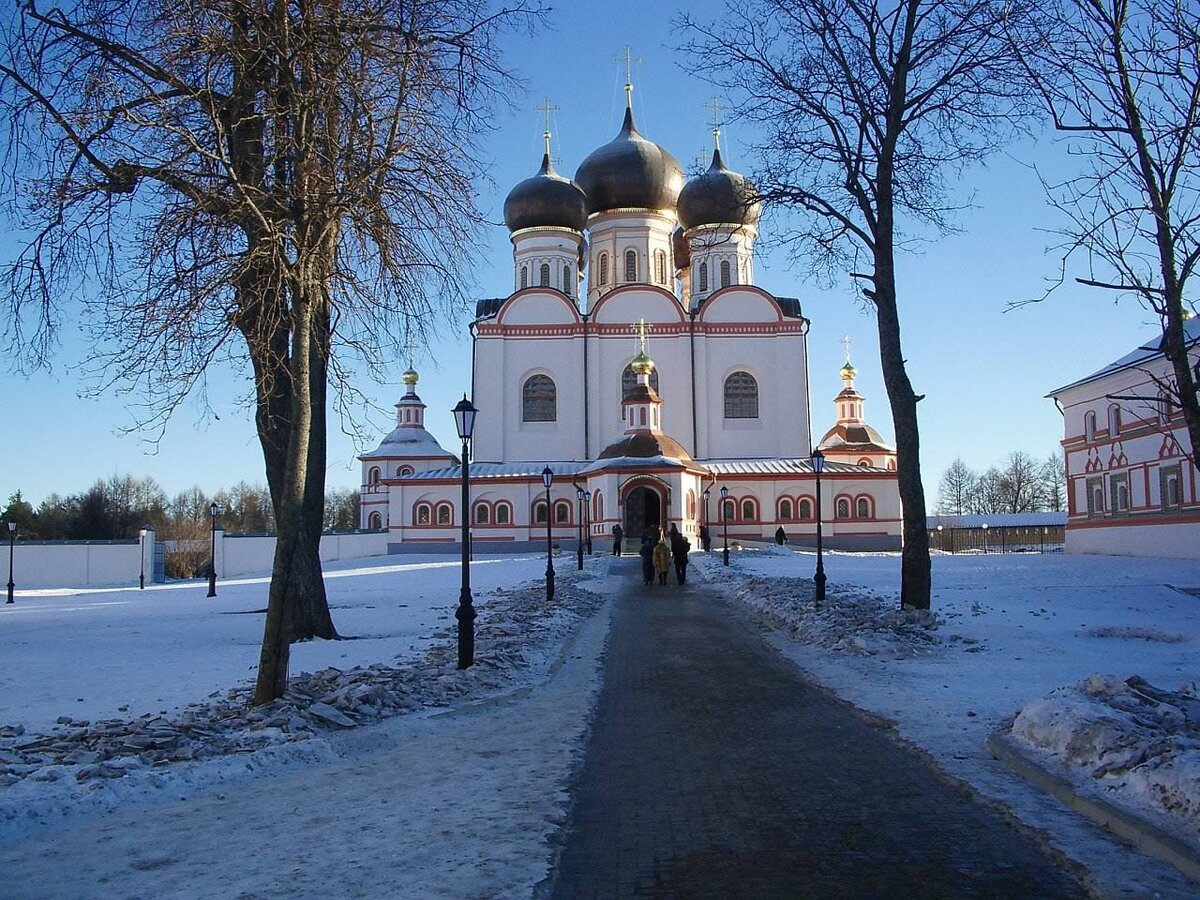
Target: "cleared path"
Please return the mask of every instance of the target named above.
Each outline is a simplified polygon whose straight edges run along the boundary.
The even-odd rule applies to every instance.
[[[1082,887],[997,816],[940,781],[923,762],[839,702],[809,684],[747,625],[728,603],[700,584],[643,587],[634,561],[623,561],[629,568],[629,590],[617,601],[594,728],[573,796],[570,825],[551,895],[556,898],[632,898],[981,897],[1084,897]]]

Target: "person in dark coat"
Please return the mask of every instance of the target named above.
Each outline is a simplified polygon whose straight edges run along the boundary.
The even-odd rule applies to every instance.
[[[784,545],[787,541],[787,536],[785,531],[781,524],[777,529],[775,533],[775,540],[778,545]]]
[[[611,530],[612,538],[612,555],[616,556],[620,556],[622,551],[623,531],[619,523],[613,526]]]
[[[654,553],[654,545],[650,540],[648,536],[643,538],[639,553],[642,563],[642,572],[645,586],[651,585],[654,579],[655,573],[653,553]]]
[[[703,552],[709,552],[711,549],[711,539],[710,532],[707,525],[701,525],[699,531],[699,536]]]
[[[686,571],[690,549],[690,543],[672,524],[670,532],[670,545],[678,585],[684,584],[686,580]]]

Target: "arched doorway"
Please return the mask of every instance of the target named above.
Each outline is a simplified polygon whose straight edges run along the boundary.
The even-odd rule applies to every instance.
[[[625,499],[625,522],[624,527],[626,539],[631,542],[639,542],[648,528],[662,526],[662,498],[657,489],[642,484],[630,491]]]

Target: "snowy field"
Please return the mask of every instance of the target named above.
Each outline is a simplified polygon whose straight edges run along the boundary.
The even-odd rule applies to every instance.
[[[458,562],[441,557],[391,557],[332,566],[327,583],[336,626],[351,640],[297,645],[292,656],[293,692],[272,710],[247,712],[244,696],[256,667],[267,585],[263,578],[222,582],[211,600],[203,583],[113,591],[23,592],[0,612],[0,891],[4,897],[529,897],[550,871],[599,682],[609,600],[631,584],[631,575],[609,573],[610,558],[597,555],[578,576],[573,555],[557,559],[558,593],[552,605],[544,600],[545,557],[484,557],[472,566],[481,663],[464,674],[454,668],[454,617],[459,585]],[[717,554],[693,556],[697,577],[746,602],[781,651],[843,698],[894,723],[900,737],[926,752],[941,768],[1007,809],[1088,870],[1099,895],[1186,897],[1200,890],[1161,864],[1124,850],[994,760],[984,746],[989,735],[1018,714],[1017,736],[1088,789],[1117,796],[1197,841],[1197,741],[1191,732],[1200,634],[1200,563],[1030,554],[934,557],[934,617],[896,615],[899,558],[888,554],[826,554],[830,601],[819,611],[811,606],[812,553],[773,548],[737,552],[726,570]],[[1178,752],[1158,783],[1137,770],[1164,768],[1165,748]]]

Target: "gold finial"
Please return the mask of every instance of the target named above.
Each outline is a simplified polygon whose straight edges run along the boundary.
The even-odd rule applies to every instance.
[[[721,110],[725,108],[721,103],[719,97],[714,95],[711,101],[704,104],[706,108],[712,110],[712,132],[714,143],[714,150],[720,151],[720,137],[722,121],[721,116]]]
[[[646,335],[650,327],[642,317],[637,324],[631,327],[639,334],[639,351],[630,364],[631,369],[638,375],[647,374],[652,371],[655,367],[653,362],[646,353]]]
[[[543,114],[544,124],[544,130],[545,154],[550,157],[551,151],[551,114],[560,110],[558,106],[551,105],[549,98],[545,97],[542,105],[536,108],[537,111]]]
[[[840,370],[841,377],[848,382],[852,381],[856,375],[856,368],[851,364],[850,357],[850,349],[852,342],[848,335],[843,337],[841,343],[844,349],[845,357],[845,361]]]
[[[408,370],[403,373],[402,378],[403,383],[410,388],[416,385],[419,379],[418,373],[410,367]]]
[[[632,67],[643,62],[642,58],[633,56],[630,45],[625,45],[623,55],[614,56],[614,61],[619,63],[624,62],[626,69],[626,77],[625,90],[627,98],[627,108],[632,109],[632,94],[633,90],[632,81]]]

